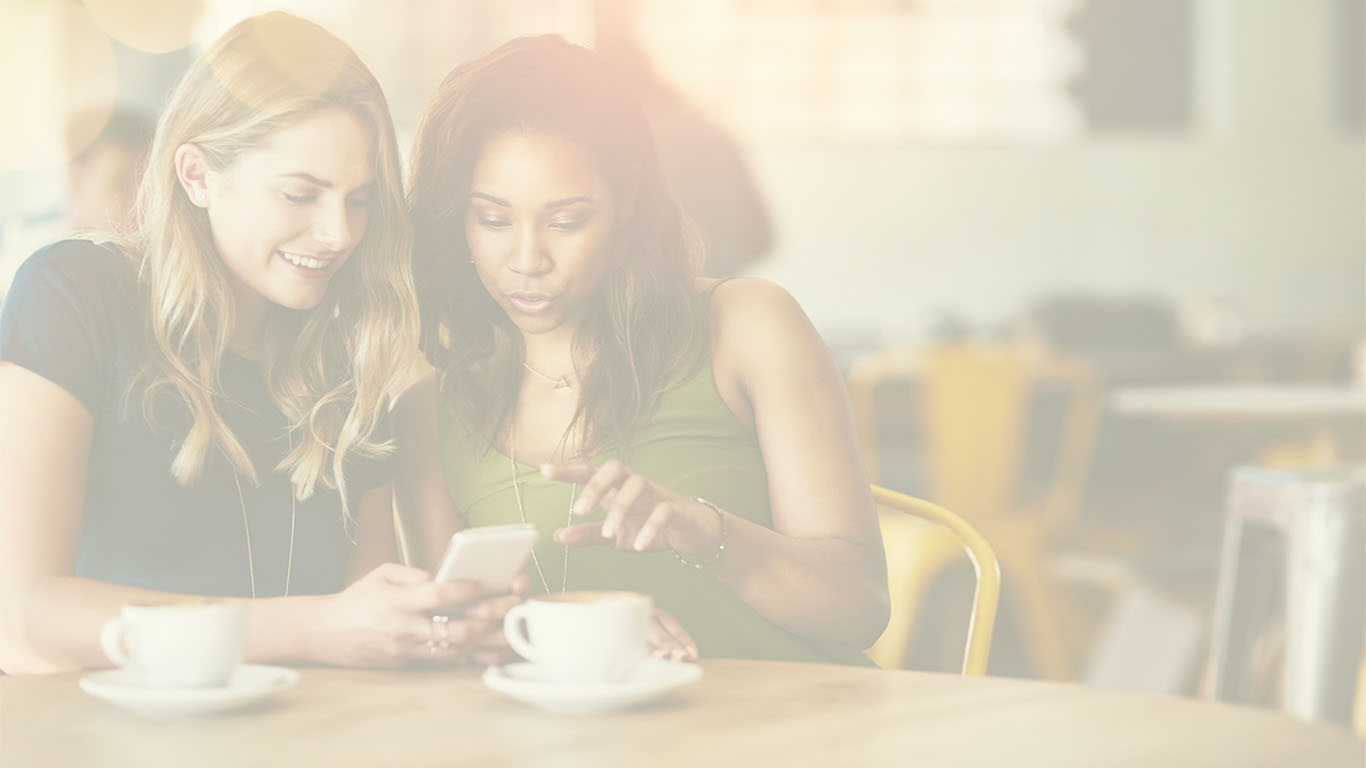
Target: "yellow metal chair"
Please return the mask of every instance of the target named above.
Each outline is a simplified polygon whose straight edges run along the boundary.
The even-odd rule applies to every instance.
[[[856,360],[847,377],[866,467],[875,482],[881,477],[877,427],[881,417],[876,389],[886,381],[907,380],[919,383],[918,409],[928,461],[927,492],[964,518],[993,543],[1019,605],[1022,628],[1033,667],[1042,678],[1065,679],[1072,677],[1070,641],[1078,635],[1080,621],[1060,593],[1052,551],[1059,541],[1074,533],[1103,401],[1100,383],[1086,366],[1039,351],[991,344],[962,344],[916,350],[886,349]],[[1068,403],[1049,478],[1039,500],[1027,503],[1020,492],[1032,396],[1050,389],[1066,392]],[[923,555],[922,576],[928,579],[948,560],[943,544]],[[1092,542],[1104,550],[1137,548],[1138,544],[1122,531],[1113,541]]]
[[[883,668],[904,668],[916,617],[920,611],[929,578],[950,560],[966,553],[976,572],[976,585],[972,610],[970,614],[962,670],[964,675],[984,675],[987,667],[1000,592],[1000,570],[993,546],[960,517],[937,505],[872,484],[871,489],[878,511],[888,562],[891,614],[887,629],[867,654]],[[937,528],[926,527],[920,521],[932,522]]]

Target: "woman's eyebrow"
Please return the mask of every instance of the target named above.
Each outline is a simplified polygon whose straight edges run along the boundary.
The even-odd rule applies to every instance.
[[[311,184],[324,188],[329,189],[333,186],[332,182],[321,179],[309,173],[300,171],[280,174],[280,178],[296,178]]]
[[[510,207],[509,203],[505,200],[480,192],[476,191],[471,193],[470,197],[482,199],[497,205],[504,207]]]
[[[321,179],[309,173],[300,171],[288,173],[280,174],[279,178],[288,178],[297,179],[324,189],[332,189],[334,185],[331,181]],[[376,187],[377,182],[373,179],[351,189],[350,194],[359,193],[367,193]]]
[[[591,204],[595,202],[591,197],[580,195],[552,201],[545,205],[546,210],[560,208],[579,203],[587,203]],[[511,207],[507,201],[497,197],[481,192],[476,191],[471,193],[470,198],[478,198],[503,207]]]
[[[578,203],[594,203],[593,199],[586,196],[575,196],[558,200],[552,201],[546,204],[545,209],[551,209],[564,207]]]

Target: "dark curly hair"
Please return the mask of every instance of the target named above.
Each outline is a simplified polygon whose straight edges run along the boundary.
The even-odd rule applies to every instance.
[[[512,417],[522,375],[522,337],[503,310],[488,295],[470,262],[465,229],[465,211],[475,165],[487,141],[506,132],[539,131],[566,137],[586,150],[618,202],[610,242],[614,267],[605,274],[573,345],[581,388],[579,407],[564,438],[580,429],[582,455],[619,443],[647,416],[659,394],[692,370],[706,344],[705,322],[694,282],[702,262],[702,241],[668,192],[645,113],[627,82],[599,54],[550,35],[516,39],[450,72],[431,99],[419,127],[413,154],[409,204],[414,230],[414,266],[421,310],[422,349],[438,373],[442,407],[449,407],[471,433],[487,437],[492,445]]]

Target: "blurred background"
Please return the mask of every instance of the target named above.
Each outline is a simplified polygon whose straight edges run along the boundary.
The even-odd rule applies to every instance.
[[[942,504],[970,521],[998,550],[1004,585],[990,672],[1243,701],[1346,722],[1363,694],[1366,402],[1366,0],[392,0],[384,5],[346,1],[0,0],[0,294],[28,252],[77,230],[121,225],[153,123],[179,76],[202,48],[244,16],[279,8],[320,22],[353,45],[385,85],[404,152],[429,93],[451,67],[520,34],[554,32],[599,49],[629,72],[653,122],[670,185],[709,241],[711,275],[751,274],[776,280],[799,298],[846,373],[872,481]],[[958,667],[974,572],[927,528],[887,536],[898,616],[873,655],[886,665],[948,670]]]

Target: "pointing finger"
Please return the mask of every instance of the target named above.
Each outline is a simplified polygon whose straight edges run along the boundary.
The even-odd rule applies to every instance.
[[[590,546],[607,544],[610,540],[603,537],[601,533],[601,526],[596,523],[585,523],[557,529],[554,534],[555,541],[565,546],[572,547]]]
[[[630,470],[621,462],[614,459],[603,464],[591,478],[583,484],[578,497],[573,506],[573,513],[582,516],[593,510],[599,505],[604,494],[611,489],[615,488],[630,475]]]

